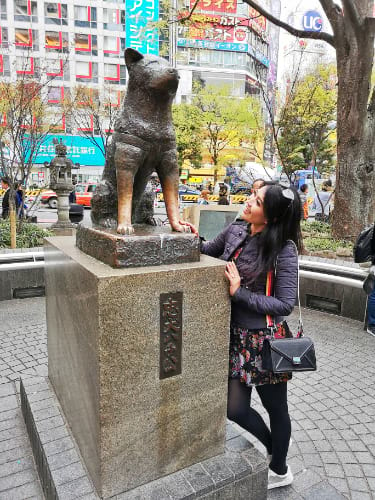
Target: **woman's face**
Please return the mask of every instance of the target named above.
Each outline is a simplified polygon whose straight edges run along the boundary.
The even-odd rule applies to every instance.
[[[266,194],[267,187],[262,187],[255,193],[246,201],[244,210],[242,214],[242,219],[256,227],[260,227],[265,225],[266,221],[264,211],[264,205],[263,207],[265,192]]]

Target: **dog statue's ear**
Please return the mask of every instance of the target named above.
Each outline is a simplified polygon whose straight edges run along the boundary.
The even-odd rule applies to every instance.
[[[141,54],[141,53],[134,49],[130,48],[126,48],[124,56],[125,56],[125,61],[126,65],[128,68],[133,64],[137,62],[145,57]]]

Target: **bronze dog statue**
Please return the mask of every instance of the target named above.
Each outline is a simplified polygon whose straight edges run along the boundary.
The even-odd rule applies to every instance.
[[[129,75],[128,87],[121,111],[116,119],[111,143],[107,150],[105,167],[102,180],[98,186],[91,202],[93,223],[111,228],[117,224],[117,232],[121,234],[130,234],[134,232],[132,223],[152,223],[153,208],[150,198],[145,189],[152,172],[156,171],[160,179],[169,222],[173,230],[182,232],[189,229],[179,222],[178,192],[179,176],[174,126],[172,120],[171,105],[177,90],[179,77],[177,71],[169,65],[165,59],[149,55],[144,55],[129,47],[125,51],[125,60]]]

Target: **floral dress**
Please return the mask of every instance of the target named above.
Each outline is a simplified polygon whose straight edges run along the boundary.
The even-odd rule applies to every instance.
[[[264,338],[270,338],[270,331],[268,328],[252,330],[232,325],[230,335],[229,378],[238,378],[248,386],[253,386],[286,382],[292,378],[292,373],[281,373],[275,374],[262,368],[262,361],[261,354]],[[275,338],[283,338],[289,335],[285,327],[282,323],[275,334]]]

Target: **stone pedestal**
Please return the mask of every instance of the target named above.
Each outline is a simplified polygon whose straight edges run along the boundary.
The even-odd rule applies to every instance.
[[[45,259],[49,369],[49,377],[97,490],[105,498],[131,489],[223,453],[225,436],[230,302],[224,273],[225,263],[203,255],[200,262],[126,269],[113,269],[80,251],[69,236],[47,239]],[[161,378],[160,350],[162,321],[168,296],[182,298],[181,373],[176,375],[168,369],[175,353],[169,342],[173,337],[173,327],[169,331],[170,339],[162,336],[169,359],[164,371],[168,378]]]

